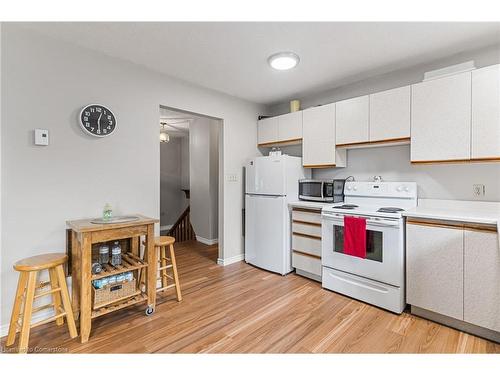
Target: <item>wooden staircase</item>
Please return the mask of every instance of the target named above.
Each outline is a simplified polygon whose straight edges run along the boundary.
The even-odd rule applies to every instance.
[[[190,221],[190,206],[188,206],[168,232],[167,235],[175,238],[176,242],[181,242],[191,240],[196,240],[196,236],[193,228]]]

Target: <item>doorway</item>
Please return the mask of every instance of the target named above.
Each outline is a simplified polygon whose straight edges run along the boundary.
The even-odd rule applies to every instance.
[[[222,154],[222,128],[223,120],[172,108],[160,106],[159,113],[160,161],[160,231],[162,235],[169,235],[175,237],[177,242],[196,241],[206,245],[218,245],[218,259],[222,258],[221,236],[222,230],[222,218],[220,214],[222,205],[221,194]]]

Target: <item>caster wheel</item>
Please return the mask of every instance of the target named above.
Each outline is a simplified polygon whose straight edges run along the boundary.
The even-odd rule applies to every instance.
[[[154,312],[154,308],[150,306],[148,306],[145,311],[145,315],[148,316],[152,315]]]

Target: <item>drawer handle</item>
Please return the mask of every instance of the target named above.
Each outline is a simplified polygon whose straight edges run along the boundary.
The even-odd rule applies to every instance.
[[[322,238],[321,236],[317,236],[306,234],[304,234],[296,232],[292,232],[292,234],[298,236],[313,239],[317,240],[321,240]]]
[[[293,249],[292,251],[297,254],[300,255],[310,257],[312,258],[321,260],[321,256],[319,256],[311,254],[301,251]]]
[[[372,290],[376,292],[384,293],[388,293],[387,289],[361,282],[338,276],[331,273],[329,274],[334,278],[339,280],[350,284],[353,285],[365,288]]]

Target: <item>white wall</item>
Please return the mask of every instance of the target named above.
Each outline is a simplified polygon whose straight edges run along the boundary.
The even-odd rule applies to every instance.
[[[219,130],[221,125],[219,120],[196,117],[190,125],[190,145],[189,149],[190,157],[190,197],[191,222],[197,237],[208,240],[216,240],[218,237],[217,227],[218,213],[218,203],[217,199],[218,191],[218,144]]]
[[[347,168],[326,169],[313,171],[313,178],[341,178],[352,175],[358,180],[368,180],[374,175],[382,175],[385,180],[416,181],[419,186],[419,198],[425,198],[500,201],[500,163],[478,164],[480,163],[439,165],[410,165],[409,146],[377,148],[349,150],[347,157]],[[474,60],[477,68],[500,63],[500,45],[496,45],[478,50],[465,52],[430,63],[377,76],[318,94],[301,97],[302,108],[334,102],[344,99],[363,95],[415,83],[422,80],[424,72],[470,60]],[[482,183],[486,185],[486,193],[484,197],[475,197],[472,193],[472,184]],[[289,111],[288,102],[269,108],[269,113],[277,114]],[[295,146],[283,147],[283,151],[292,155],[301,156],[301,148]]]
[[[182,176],[190,173],[188,162],[182,160],[183,156],[189,153],[189,145],[183,140],[187,138],[171,137],[169,143],[160,143],[160,223],[161,227],[169,226],[173,225],[187,206],[188,202],[182,189]],[[183,150],[184,146],[188,150]],[[183,171],[183,167],[188,169]]]
[[[313,178],[344,178],[351,175],[360,181],[371,180],[374,175],[381,175],[385,181],[415,181],[418,185],[418,198],[473,200],[500,201],[500,163],[489,163],[481,164],[477,163],[463,164],[410,165],[410,154],[409,145],[398,146],[348,150],[348,168],[318,169],[313,172]],[[473,196],[472,184],[486,184],[486,196],[479,198]]]
[[[189,136],[180,138],[181,146],[181,189],[185,189],[190,190],[190,182],[189,177],[190,179],[189,168]]]
[[[1,35],[2,61],[1,71],[2,129],[1,167],[2,181],[1,297],[0,322],[2,326],[8,323],[18,275],[12,269],[13,262],[21,258],[49,251],[65,251],[65,221],[69,219],[99,216],[105,203],[109,201],[118,213],[138,212],[158,218],[160,207],[160,146],[158,140],[158,106],[162,105],[224,119],[222,148],[224,156],[223,174],[237,173],[239,182],[229,182],[222,185],[224,225],[221,229],[220,243],[224,246],[220,258],[231,258],[244,252],[241,225],[242,196],[241,173],[244,160],[257,154],[255,120],[261,108],[254,104],[206,89],[197,87],[148,70],[133,64],[28,31],[15,24],[4,24]],[[118,124],[115,134],[102,139],[92,138],[82,133],[77,122],[77,115],[83,105],[96,102],[105,104],[116,113]],[[51,145],[47,147],[35,147],[32,141],[32,130],[37,127],[49,129]]]

